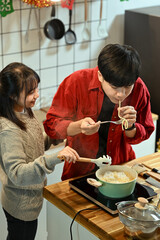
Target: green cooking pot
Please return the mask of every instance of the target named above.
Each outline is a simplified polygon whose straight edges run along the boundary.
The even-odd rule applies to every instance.
[[[89,184],[94,186],[97,187],[100,192],[107,197],[112,198],[123,198],[128,196],[132,194],[135,188],[137,177],[137,172],[133,169],[127,166],[119,165],[110,165],[112,166],[108,166],[102,167],[96,171],[96,176],[98,180],[92,178],[88,178],[87,181]],[[102,180],[102,176],[104,175],[106,171],[110,171],[123,172],[128,176],[129,176],[131,180],[127,182],[123,183],[113,183]]]

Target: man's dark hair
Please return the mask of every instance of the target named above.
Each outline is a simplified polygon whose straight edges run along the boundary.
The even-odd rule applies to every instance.
[[[134,84],[139,75],[141,65],[141,61],[138,53],[133,47],[126,45],[112,44],[108,44],[103,48],[98,57],[98,67],[105,81],[106,81],[112,85],[118,87],[130,86],[130,85]]]

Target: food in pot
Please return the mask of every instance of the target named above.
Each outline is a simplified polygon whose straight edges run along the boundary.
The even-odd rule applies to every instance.
[[[114,183],[125,183],[130,181],[133,180],[133,177],[131,177],[126,173],[122,171],[106,171],[103,175],[99,176],[100,180],[107,182]]]
[[[110,166],[104,166],[97,170],[95,176],[96,174],[96,177],[99,181],[101,185],[99,186],[98,187],[99,192],[107,197],[112,198],[123,198],[128,196],[132,194],[135,188],[136,181],[137,177],[137,172],[133,169],[127,166],[121,165],[112,165]],[[119,172],[123,172],[129,179],[129,181],[121,183],[109,182],[102,180],[102,179],[104,175],[107,171],[114,172],[114,171]],[[92,183],[91,185],[93,185]],[[121,177],[122,179],[122,176]]]

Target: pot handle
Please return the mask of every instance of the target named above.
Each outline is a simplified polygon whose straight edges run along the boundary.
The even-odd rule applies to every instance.
[[[53,4],[52,7],[51,14],[51,18],[55,17],[55,4]]]
[[[102,183],[93,178],[87,178],[87,183],[97,188],[103,185],[102,184]]]

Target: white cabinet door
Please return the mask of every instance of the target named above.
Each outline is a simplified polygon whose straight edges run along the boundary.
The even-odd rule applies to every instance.
[[[155,152],[155,147],[156,135],[156,131],[157,121],[155,120],[154,122],[155,128],[154,132],[152,134],[149,139],[146,140],[140,143],[141,144],[132,145],[133,150],[135,151],[136,157],[137,158],[145,156],[151,154]]]

